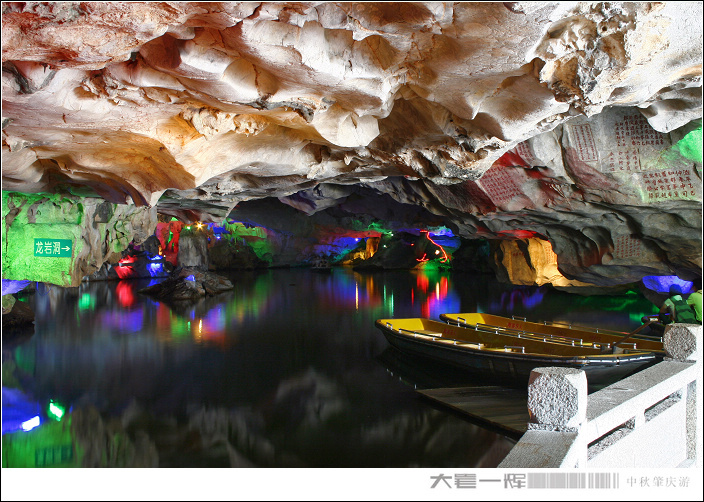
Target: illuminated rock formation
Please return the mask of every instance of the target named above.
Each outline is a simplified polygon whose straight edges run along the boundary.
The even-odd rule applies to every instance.
[[[24,195],[3,192],[2,200],[4,221],[2,236],[3,279],[40,281],[65,286],[78,286],[83,277],[96,272],[105,262],[116,263],[122,256],[122,251],[134,240],[142,243],[153,233],[156,225],[156,208],[138,207],[131,205],[118,205],[95,198],[82,198],[73,196],[33,195]]]
[[[556,271],[568,281],[607,285],[630,283],[648,274],[701,278],[701,150],[702,4],[697,2],[313,3],[7,2],[2,8],[3,69],[2,190],[29,194],[46,193],[84,197],[128,208],[147,207],[187,221],[223,221],[241,202],[273,196],[309,215],[349,202],[352,184],[389,199],[380,207],[378,198],[356,203],[356,212],[421,228],[405,205],[419,206],[466,239],[543,239],[557,256]],[[76,268],[71,280],[46,276],[41,280],[67,285],[109,257],[95,243],[89,265]]]

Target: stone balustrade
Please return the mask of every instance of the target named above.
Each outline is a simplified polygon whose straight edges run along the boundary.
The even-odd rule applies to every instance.
[[[697,418],[697,403],[702,403],[702,325],[674,324],[666,327],[663,340],[667,356],[659,363],[587,396],[587,380],[584,370],[551,367],[534,369],[529,380],[528,393],[529,421],[527,431],[498,467],[505,468],[540,468],[561,467],[565,468],[654,467],[701,467],[702,449],[702,420]]]

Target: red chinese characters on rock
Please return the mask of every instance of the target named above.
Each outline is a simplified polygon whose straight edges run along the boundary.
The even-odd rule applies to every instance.
[[[525,162],[528,167],[535,161],[535,157],[529,144],[525,140],[517,145],[513,150],[516,154],[520,156]]]
[[[595,161],[599,160],[595,142],[593,136],[591,126],[588,124],[578,124],[569,126],[569,132],[570,140],[578,156],[579,160],[586,162]]]
[[[674,199],[691,199],[696,198],[696,191],[691,176],[691,171],[688,169],[673,169],[669,170],[647,172],[643,174],[643,181],[645,189],[647,201],[658,201]]]
[[[624,149],[620,149],[616,152],[610,152],[607,157],[606,162],[608,172],[631,171],[641,171],[641,165],[637,150]]]
[[[627,258],[642,257],[642,252],[641,241],[630,236],[624,236],[626,235],[617,237],[614,246],[614,258]]]
[[[510,201],[515,197],[523,195],[515,180],[518,168],[495,165],[487,171],[477,182],[487,194],[495,205],[500,205]]]
[[[616,122],[614,126],[614,132],[617,146],[620,148],[629,147],[636,147],[649,145],[654,146],[661,146],[665,145],[665,139],[667,135],[656,131],[651,127],[645,118],[640,114],[624,115],[622,121]]]

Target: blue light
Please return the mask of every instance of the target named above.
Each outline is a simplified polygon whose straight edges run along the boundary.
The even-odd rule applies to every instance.
[[[669,293],[670,288],[673,284],[679,286],[683,294],[687,294],[695,291],[693,282],[683,280],[676,276],[647,276],[642,278],[643,285],[648,289],[661,293]]]
[[[27,280],[14,280],[2,279],[2,295],[12,294],[20,291],[26,287],[31,281]]]
[[[442,226],[443,227],[438,227],[429,229],[431,235],[434,236],[439,236],[454,237],[452,230],[446,227]]]
[[[10,388],[2,386],[2,435],[21,430],[29,430],[24,427],[29,427],[32,423],[37,421],[37,418],[42,416],[43,410],[43,406],[39,403],[32,400],[21,391],[17,389]]]
[[[185,280],[190,281],[195,281],[195,278],[193,274],[190,275],[185,278]]]
[[[149,272],[151,277],[155,277],[159,276],[163,274],[163,263],[161,262],[154,262],[148,264],[147,268]]]

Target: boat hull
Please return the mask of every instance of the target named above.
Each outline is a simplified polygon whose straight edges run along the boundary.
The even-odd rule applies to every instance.
[[[615,382],[650,366],[663,359],[655,354],[649,353],[619,357],[607,356],[603,358],[595,357],[568,357],[534,354],[489,351],[442,343],[432,339],[414,337],[400,333],[386,325],[383,321],[376,321],[376,326],[380,329],[391,346],[403,353],[450,365],[476,375],[484,381],[488,379],[507,385],[522,388],[526,388],[532,369],[539,367],[566,367],[580,369],[585,371],[590,389],[594,390]]]

